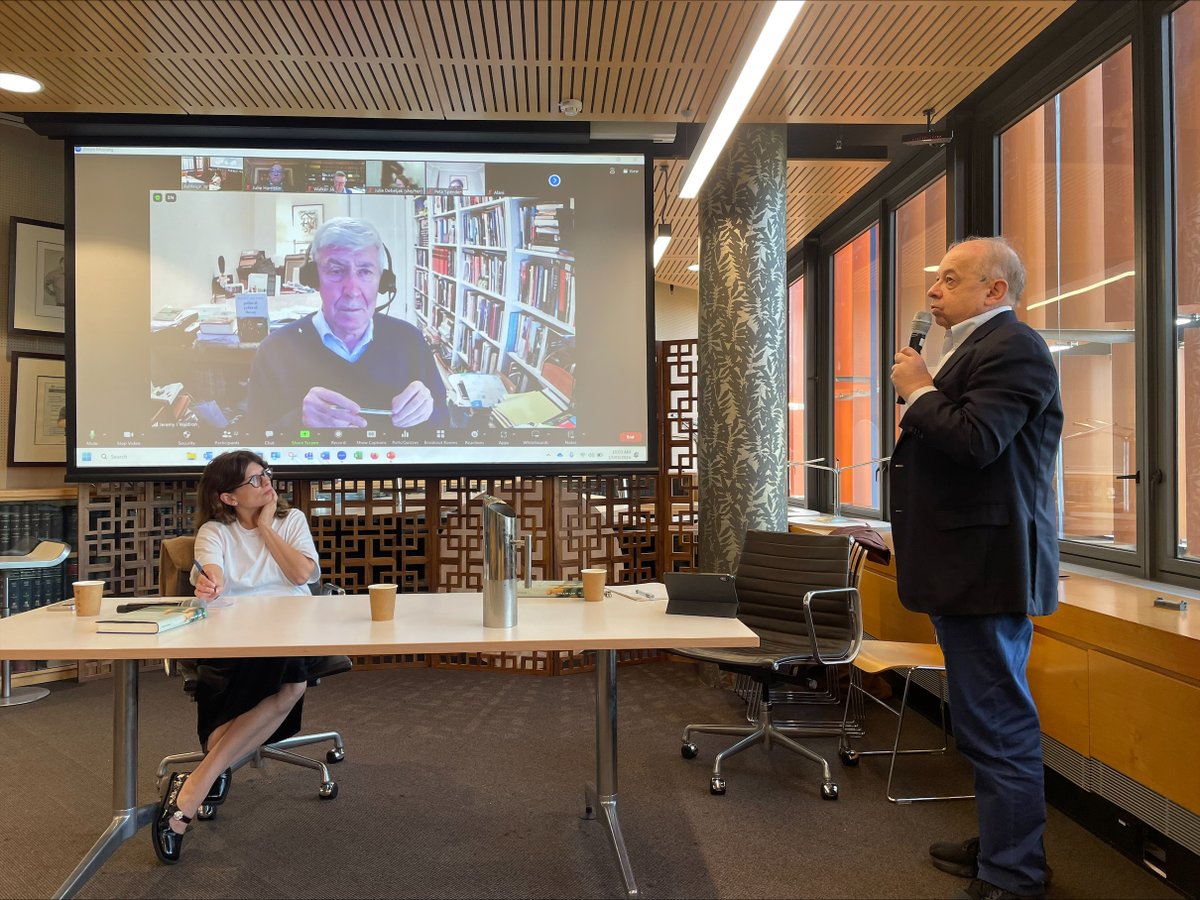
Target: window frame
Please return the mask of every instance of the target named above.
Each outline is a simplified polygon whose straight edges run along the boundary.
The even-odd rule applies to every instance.
[[[808,458],[832,453],[832,253],[877,219],[880,229],[880,328],[883,371],[890,367],[890,348],[895,342],[894,210],[943,173],[947,178],[947,243],[972,235],[999,233],[1000,134],[1127,44],[1131,45],[1133,78],[1135,327],[1138,344],[1135,406],[1138,425],[1137,549],[1131,552],[1060,540],[1063,561],[1200,589],[1200,561],[1176,557],[1178,477],[1176,421],[1177,385],[1174,314],[1177,301],[1174,220],[1174,173],[1170,15],[1189,0],[1127,0],[1123,4],[1080,0],[948,116],[956,140],[937,154],[910,161],[856,199],[804,242],[809,383]],[[891,389],[880,389],[881,454],[894,448],[895,410]],[[808,506],[828,511],[832,497],[825,480],[808,482]],[[883,514],[890,507],[886,479],[880,494]],[[845,514],[863,514],[848,506]]]

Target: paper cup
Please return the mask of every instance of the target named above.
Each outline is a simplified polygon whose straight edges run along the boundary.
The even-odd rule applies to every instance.
[[[371,617],[372,621],[388,621],[394,619],[396,596],[396,584],[375,584],[368,587],[370,597]]]
[[[603,568],[586,568],[581,571],[583,586],[583,595],[585,600],[589,602],[603,601],[607,570]]]
[[[77,616],[86,617],[99,616],[103,591],[104,580],[75,581],[72,586],[75,602],[75,612]]]

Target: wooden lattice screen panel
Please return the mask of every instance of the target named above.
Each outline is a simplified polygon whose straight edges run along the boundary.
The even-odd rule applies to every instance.
[[[482,492],[501,498],[517,511],[519,533],[533,542],[533,579],[575,578],[584,566],[604,566],[613,584],[658,580],[662,572],[696,569],[698,519],[695,471],[696,341],[659,343],[660,471],[658,475],[522,477],[486,479],[281,480],[279,493],[307,514],[326,577],[351,593],[363,593],[371,582],[393,582],[404,592],[480,591],[482,584],[482,506],[476,496]],[[157,594],[159,546],[162,538],[192,532],[196,481],[172,482],[110,482],[80,487],[79,577],[105,579],[108,593],[124,597]],[[454,654],[363,657],[356,662],[368,667],[429,665],[546,675],[591,670],[591,658],[561,650],[526,654]],[[656,652],[622,654],[624,664],[656,659]]]
[[[698,529],[699,525],[697,466],[698,364],[698,340],[686,340],[659,343],[658,374],[660,421],[660,486],[656,507],[662,517],[655,557],[658,573],[697,570],[699,563]]]

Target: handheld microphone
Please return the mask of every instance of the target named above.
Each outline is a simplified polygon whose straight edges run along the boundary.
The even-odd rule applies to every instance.
[[[912,319],[910,340],[908,346],[921,354],[927,336],[931,328],[933,320],[929,312],[923,310],[917,312]]]
[[[908,345],[912,349],[919,353],[923,350],[924,343],[933,323],[932,315],[928,311],[920,310],[912,318],[910,339]],[[904,397],[897,397],[897,403],[902,405],[906,403]]]

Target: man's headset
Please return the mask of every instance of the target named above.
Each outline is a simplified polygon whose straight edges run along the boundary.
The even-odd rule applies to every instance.
[[[397,280],[393,268],[392,256],[386,245],[380,242],[387,260],[387,265],[380,275],[378,294],[388,294],[388,300],[383,304],[377,307],[376,312],[383,312],[387,310],[395,299],[397,288]],[[320,287],[318,266],[312,255],[311,243],[306,252],[306,258],[298,273],[299,283],[318,291]]]

